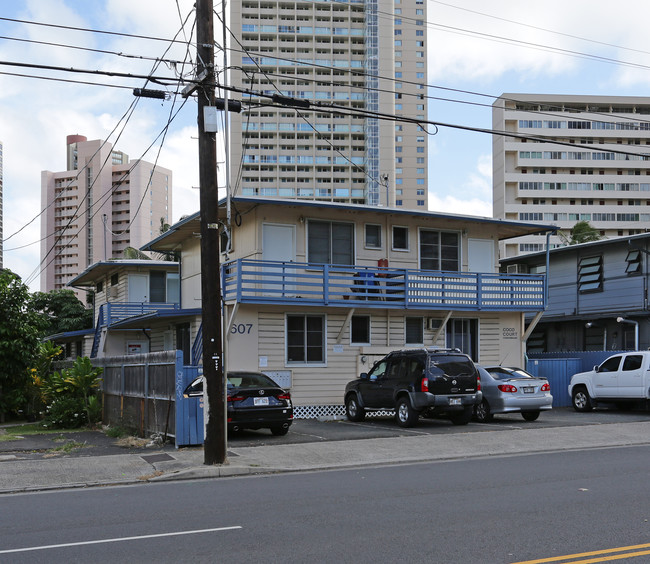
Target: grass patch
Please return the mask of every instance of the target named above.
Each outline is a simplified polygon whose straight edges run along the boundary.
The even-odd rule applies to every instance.
[[[69,441],[62,445],[49,450],[52,452],[61,453],[69,453],[87,446],[86,443],[82,443],[74,441]]]
[[[9,441],[18,440],[26,436],[50,434],[59,434],[65,432],[78,432],[84,429],[79,428],[69,429],[55,429],[51,427],[47,427],[40,423],[36,423],[34,424],[27,424],[8,426],[0,429],[0,441]]]
[[[126,437],[134,435],[132,429],[119,425],[114,426],[107,426],[103,428],[104,433],[109,437],[114,438],[119,438]]]

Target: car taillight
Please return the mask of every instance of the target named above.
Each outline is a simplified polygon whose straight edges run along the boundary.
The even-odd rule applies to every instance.
[[[245,399],[244,396],[234,396],[228,395],[227,398],[227,402],[231,402],[244,400]]]
[[[542,384],[541,391],[546,392],[546,391],[550,391],[550,384],[548,383]]]
[[[285,400],[290,401],[291,399],[291,395],[288,391],[277,396],[278,399],[281,400]]]
[[[512,393],[517,392],[517,388],[515,386],[508,384],[501,384],[503,385],[498,385],[498,389],[503,392]]]
[[[481,391],[481,382],[480,375],[477,375],[477,391]]]
[[[428,392],[429,390],[429,385],[428,378],[424,377],[421,381],[421,391],[424,392]]]

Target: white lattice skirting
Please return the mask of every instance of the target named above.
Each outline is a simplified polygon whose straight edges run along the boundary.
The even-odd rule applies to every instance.
[[[337,419],[345,416],[345,405],[313,405],[311,406],[294,406],[294,419]],[[367,417],[380,416],[390,416],[394,415],[394,411],[379,411],[375,412],[368,412]]]

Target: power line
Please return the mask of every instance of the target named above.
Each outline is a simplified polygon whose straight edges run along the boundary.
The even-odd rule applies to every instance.
[[[171,40],[167,38],[134,34],[104,30],[95,29],[40,22],[4,17],[0,17],[0,21],[8,21],[16,23],[68,30],[101,34],[120,37],[124,37],[157,41],[168,43],[170,42],[175,43],[188,44],[184,41],[180,41],[175,39]]]
[[[78,46],[69,44],[41,41],[37,40],[20,38],[5,36],[0,36],[0,39],[24,43],[48,46],[49,47],[57,47],[75,50],[79,50],[94,53],[113,55],[129,59],[148,60],[156,61],[159,60],[170,65],[176,65],[183,62],[172,59],[157,59],[153,57],[149,57],[142,55],[136,55],[115,51]]]

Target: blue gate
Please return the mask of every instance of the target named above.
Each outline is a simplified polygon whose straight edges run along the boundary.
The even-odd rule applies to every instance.
[[[568,394],[568,387],[571,377],[576,373],[581,372],[581,360],[577,358],[565,358],[561,359],[530,359],[527,361],[526,370],[533,375],[547,378],[551,387],[551,393],[553,396],[553,407],[567,407],[571,405],[571,399]]]
[[[188,385],[198,376],[202,373],[202,367],[198,366],[185,366],[177,364],[175,388],[176,396],[176,430],[176,436],[175,441],[176,447],[192,445],[202,445],[204,442],[203,398],[198,397],[188,398],[183,398],[183,392]]]

